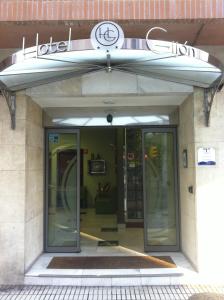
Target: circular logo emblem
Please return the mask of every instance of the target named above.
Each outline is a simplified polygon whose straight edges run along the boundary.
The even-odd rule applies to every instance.
[[[122,46],[124,42],[124,34],[122,28],[117,24],[113,22],[109,21],[106,21],[99,23],[92,29],[91,36],[91,42],[94,49],[105,50],[109,50],[120,49]]]

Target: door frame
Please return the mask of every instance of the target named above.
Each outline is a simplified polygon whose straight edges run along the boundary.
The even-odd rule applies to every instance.
[[[44,189],[44,217],[44,251],[53,253],[58,252],[64,253],[73,252],[80,252],[80,196],[80,129],[62,128],[45,128],[45,151],[44,164],[45,168]],[[76,213],[77,217],[77,247],[68,247],[52,246],[48,246],[48,199],[49,201],[48,195],[49,173],[48,152],[49,148],[48,139],[48,135],[51,133],[59,134],[64,133],[71,133],[76,134],[77,138],[77,168],[76,172],[77,178],[76,182],[77,186],[77,193],[76,197],[77,201],[77,209]]]
[[[142,131],[142,149],[143,169],[142,167],[143,173],[143,193],[144,225],[144,251],[147,252],[152,252],[175,251],[179,251],[180,249],[180,231],[179,208],[179,196],[178,173],[178,156],[177,146],[178,148],[177,141],[177,128],[175,127],[158,127],[150,128],[145,127]],[[153,246],[149,246],[147,243],[147,235],[146,237],[147,229],[147,221],[146,216],[147,206],[146,191],[145,168],[145,162],[144,155],[145,157],[144,144],[144,137],[145,133],[172,133],[173,135],[173,146],[174,152],[173,150],[174,168],[174,184],[175,202],[176,224],[176,245],[169,245]]]

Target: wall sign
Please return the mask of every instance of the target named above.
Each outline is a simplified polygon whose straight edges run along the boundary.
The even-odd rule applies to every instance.
[[[58,42],[56,42],[52,43],[52,42],[47,44],[43,44],[39,46],[38,47],[38,56],[42,56],[43,55],[56,53],[60,52],[64,52],[68,50],[68,42],[62,41]]]
[[[50,142],[54,144],[60,143],[59,142],[59,135],[57,134],[49,134],[49,142]]]
[[[198,165],[203,166],[203,165],[205,166],[216,165],[215,153],[215,149],[210,147],[203,147],[198,149]]]
[[[90,38],[92,46],[96,50],[104,50],[108,51],[117,49],[121,49],[124,43],[124,33],[121,27],[117,24],[111,21],[104,21],[95,25],[91,32]],[[167,32],[167,30],[161,27],[153,27],[148,30],[145,38],[146,44],[148,49],[156,54],[180,56],[186,56],[199,59],[204,61],[208,61],[208,53],[204,51],[198,49],[187,45],[187,41],[184,45],[177,42],[171,42],[158,40],[154,40],[150,39],[150,35],[152,31],[158,30],[162,31]],[[52,40],[48,43],[39,45],[38,40],[38,33],[36,40],[36,55],[39,56],[70,51],[71,49],[71,28],[69,32],[69,37],[67,41],[52,42]]]
[[[185,44],[181,44],[177,42],[173,42],[157,40],[153,40],[149,38],[149,34],[150,35],[152,31],[157,30],[167,32],[167,30],[161,27],[153,27],[147,32],[146,37],[146,42],[148,49],[155,53],[156,54],[162,54],[180,56],[186,56],[195,58],[200,59],[206,61],[208,60],[208,54],[205,52],[190,46],[189,46],[186,41]]]
[[[121,27],[117,24],[113,22],[109,21],[103,21],[105,22],[101,22],[94,26],[94,27],[91,32],[91,42],[94,49],[103,50],[111,50],[118,49],[122,48],[124,41],[124,33]]]

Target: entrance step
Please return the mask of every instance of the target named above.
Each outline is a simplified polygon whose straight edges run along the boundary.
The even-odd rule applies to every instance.
[[[192,283],[192,279],[196,277],[196,273],[192,268],[190,264],[182,253],[176,253],[163,253],[163,255],[170,255],[177,267],[175,268],[158,268],[114,269],[50,269],[46,267],[54,256],[74,256],[74,254],[56,253],[58,254],[46,253],[42,254],[28,271],[25,275],[24,283],[31,285],[66,285],[89,286],[117,286],[162,285],[183,284]],[[154,253],[154,255],[162,255],[160,253]]]
[[[92,275],[68,275],[57,274],[52,275],[48,274],[39,274],[38,276],[34,276],[26,274],[24,281],[25,284],[30,285],[64,285],[87,286],[128,286],[151,285],[175,285],[184,282],[182,277],[185,274],[176,272],[174,273],[169,273],[169,272],[161,274],[157,273],[151,274],[131,274],[130,272],[126,274],[124,273],[119,275],[117,274],[110,274],[98,275],[100,274]],[[98,269],[94,271],[100,271]]]

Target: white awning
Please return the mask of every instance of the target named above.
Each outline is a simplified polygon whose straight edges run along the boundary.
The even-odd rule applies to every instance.
[[[46,44],[25,49],[14,54],[5,60],[0,65],[0,82],[1,86],[10,91],[15,91],[69,78],[81,76],[85,74],[104,70],[107,72],[113,72],[113,70],[130,73],[147,77],[155,78],[188,85],[207,88],[212,86],[223,74],[223,68],[220,62],[206,52],[189,46],[176,43],[152,40],[126,38],[121,49],[113,50],[109,51],[93,49],[92,45],[90,40],[72,40],[68,47],[67,42],[60,42],[52,44]]]

